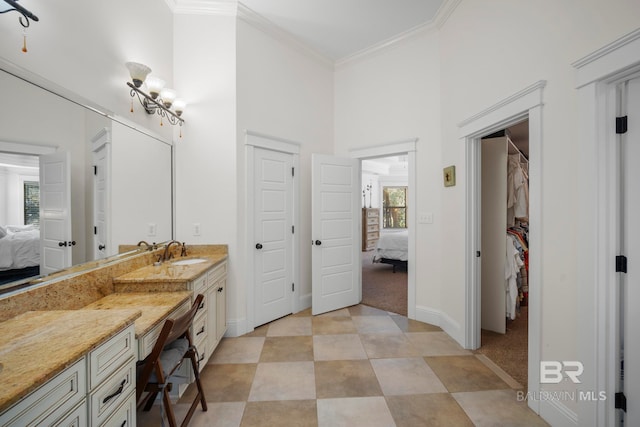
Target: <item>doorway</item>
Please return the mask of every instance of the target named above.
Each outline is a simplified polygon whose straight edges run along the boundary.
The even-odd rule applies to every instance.
[[[362,304],[407,316],[408,271],[407,267],[408,257],[408,245],[407,200],[412,196],[408,184],[408,154],[361,160],[362,206],[361,256],[362,268]]]
[[[481,280],[481,333],[480,346],[476,351],[486,356],[506,372],[526,389],[528,370],[528,306],[529,211],[528,181],[529,161],[528,120],[524,120],[509,127],[481,138]]]
[[[416,306],[415,297],[416,293],[415,274],[416,269],[415,260],[416,233],[408,231],[416,230],[417,218],[417,213],[415,193],[416,189],[416,154],[417,138],[391,143],[352,150],[350,154],[352,158],[359,159],[362,165],[366,161],[387,158],[401,159],[404,164],[406,160],[406,218],[407,240],[406,283],[406,316],[411,319],[416,319]],[[372,193],[373,200],[371,205],[377,201],[382,207],[382,188],[376,191],[377,196]],[[369,258],[368,252],[360,252],[364,254],[361,261],[364,265],[373,259],[373,252]],[[388,271],[393,269],[393,264],[376,263],[375,265],[384,268]],[[360,194],[360,205],[369,204],[370,198],[364,199]],[[369,183],[362,179],[361,187],[367,196],[366,187]],[[384,216],[381,212],[379,219],[380,228],[384,228]]]

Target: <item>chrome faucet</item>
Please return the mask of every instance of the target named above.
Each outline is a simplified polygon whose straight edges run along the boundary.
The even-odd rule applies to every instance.
[[[172,258],[173,255],[171,251],[170,252],[170,247],[174,244],[180,245],[180,242],[176,241],[177,240],[173,240],[166,244],[164,252],[162,258],[162,262],[167,261]]]
[[[151,245],[147,242],[143,240],[142,240],[137,243],[137,246],[142,247],[140,246],[145,245],[148,251],[149,249],[149,251],[153,250],[153,246],[155,246],[156,245]]]
[[[184,257],[188,256],[187,255],[187,248],[185,242],[182,242],[181,255],[179,256]]]

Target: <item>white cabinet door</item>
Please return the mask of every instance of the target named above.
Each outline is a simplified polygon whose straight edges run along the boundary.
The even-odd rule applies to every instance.
[[[312,313],[314,315],[357,304],[361,301],[361,277],[359,252],[361,211],[360,204],[360,170],[358,160],[313,154],[312,159]]]

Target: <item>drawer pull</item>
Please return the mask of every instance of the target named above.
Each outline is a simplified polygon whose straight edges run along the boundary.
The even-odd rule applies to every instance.
[[[127,422],[125,419],[121,425],[121,427],[125,427],[125,426]]]
[[[122,393],[125,385],[127,382],[127,380],[125,378],[120,384],[119,388],[113,393],[110,395],[105,397],[102,402],[104,404],[108,402],[108,401]]]
[[[198,310],[203,309],[205,304],[204,303],[203,301],[200,305],[199,304]]]
[[[196,334],[196,336],[201,334],[204,333],[205,329],[205,328],[203,325],[202,327]]]
[[[224,288],[223,287],[219,287],[217,291],[218,292],[222,292]]]
[[[204,360],[205,356],[204,351],[198,360],[198,362],[200,362]]]

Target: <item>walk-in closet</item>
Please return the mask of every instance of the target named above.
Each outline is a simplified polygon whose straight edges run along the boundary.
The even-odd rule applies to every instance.
[[[528,121],[526,120],[508,128],[482,138],[481,189],[482,193],[481,208],[481,326],[482,332],[480,350],[525,387],[527,376],[528,313],[527,308],[528,291],[529,223],[529,190]]]

